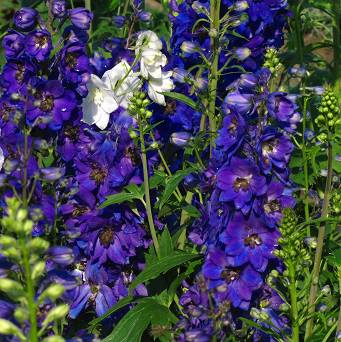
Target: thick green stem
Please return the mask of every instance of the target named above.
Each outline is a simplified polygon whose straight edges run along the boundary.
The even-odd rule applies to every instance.
[[[210,69],[209,78],[208,90],[209,94],[208,99],[208,110],[207,115],[209,119],[210,129],[210,152],[214,148],[215,142],[215,137],[217,128],[216,125],[216,117],[215,113],[216,107],[216,98],[217,92],[218,74],[219,52],[219,39],[220,17],[220,4],[221,0],[211,0],[210,5],[210,17],[211,21],[210,28],[210,45],[212,56],[212,64]]]
[[[336,328],[336,332],[337,334],[340,330],[341,332],[341,304],[340,302],[340,306],[338,319]],[[339,280],[339,296],[341,302],[341,267],[338,267],[338,272],[337,272]],[[337,342],[337,336],[335,340]]]
[[[296,284],[296,277],[294,265],[291,262],[288,266],[289,276],[289,283],[290,281],[289,288],[290,298],[292,329],[292,341],[295,342],[299,342],[299,332],[298,311],[297,299]]]
[[[143,169],[144,185],[145,195],[146,209],[149,226],[154,246],[157,256],[160,256],[160,250],[155,228],[151,206],[150,194],[149,183],[149,177],[147,159],[145,145],[144,132],[141,120],[142,119],[138,118],[138,122],[140,133],[140,137],[139,135],[141,147],[142,163]]]
[[[26,284],[27,296],[28,310],[30,326],[29,337],[29,342],[38,342],[37,316],[35,298],[35,294],[34,287],[31,274],[31,266],[29,260],[30,255],[27,249],[27,242],[24,236],[20,238],[20,245],[22,253],[22,263],[24,267],[24,273]]]
[[[304,203],[305,221],[309,221],[310,217],[309,210],[309,184],[308,163],[308,159],[306,151],[306,142],[305,135],[307,119],[307,110],[308,98],[304,98],[303,115],[303,130],[302,134],[303,138],[302,145],[302,156],[303,160],[304,176],[305,189],[304,190]],[[307,225],[306,229],[307,233],[307,236],[310,236],[310,225]]]
[[[325,236],[326,224],[320,226],[318,234],[317,243],[312,274],[312,283],[310,289],[309,299],[308,304],[308,312],[310,317],[306,324],[305,339],[306,341],[312,336],[315,308],[316,301],[318,288],[319,278],[320,269]],[[332,170],[333,162],[333,153],[331,141],[331,136],[328,132],[328,169],[326,182],[325,186],[324,197],[321,215],[321,218],[324,218],[328,216],[328,211],[330,196],[333,168]]]
[[[340,19],[341,13],[341,0],[333,0],[333,12],[334,16],[333,37],[334,60],[334,69],[335,85],[335,89],[337,93],[340,93],[341,89],[341,31],[341,23]]]

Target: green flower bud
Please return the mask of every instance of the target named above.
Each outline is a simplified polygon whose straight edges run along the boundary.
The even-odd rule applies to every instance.
[[[36,280],[37,279],[41,277],[44,274],[45,270],[45,261],[38,261],[32,268],[32,279]]]
[[[44,339],[43,338],[43,342],[65,342],[65,339],[63,337],[56,335],[52,336],[50,336]]]
[[[54,301],[61,297],[65,290],[63,285],[55,283],[51,285],[46,289],[43,291],[39,298],[39,302],[41,303],[42,302],[47,298],[53,301]]]
[[[42,324],[43,327],[45,327],[52,322],[59,320],[65,317],[67,314],[69,310],[69,306],[66,304],[61,304],[51,309],[48,313],[45,319]]]
[[[18,322],[22,323],[28,320],[28,315],[29,317],[27,310],[26,310],[22,307],[17,307],[14,313],[14,316]]]
[[[37,238],[33,238],[29,243],[28,247],[31,251],[31,253],[36,253],[41,254],[45,252],[49,247],[49,243],[45,240],[39,237],[35,237]]]
[[[26,338],[18,327],[11,322],[7,320],[3,319],[0,318],[0,334],[5,335],[10,335],[18,337],[25,342]]]
[[[150,144],[150,148],[155,149],[157,149],[159,146],[160,145],[156,142],[152,142],[154,143]]]
[[[288,312],[290,310],[290,306],[288,304],[284,303],[279,306],[280,311],[284,312]]]
[[[136,139],[138,136],[137,132],[133,130],[130,130],[129,133],[130,138],[132,139]]]

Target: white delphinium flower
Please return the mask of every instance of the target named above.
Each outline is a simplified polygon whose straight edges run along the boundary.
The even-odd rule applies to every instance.
[[[5,159],[4,157],[4,153],[1,147],[0,148],[0,171],[2,170],[4,163]]]
[[[140,79],[138,78],[136,73],[134,73],[130,65],[124,60],[123,60],[111,69],[105,72],[102,78],[103,81],[110,86],[115,95],[116,100],[119,106],[127,110],[129,99],[135,91],[139,89],[141,84]]]
[[[165,98],[161,93],[174,89],[174,85],[171,79],[172,72],[162,72],[162,68],[167,64],[167,57],[161,52],[162,46],[162,42],[153,31],[145,31],[139,34],[136,44],[136,56],[140,58],[140,75],[148,81],[148,95],[153,101],[161,105],[166,105]]]
[[[153,78],[149,79],[148,88],[148,96],[155,102],[161,105],[166,105],[165,98],[163,94],[161,93],[168,91],[170,91],[174,89],[174,84],[171,78],[172,74],[172,70],[168,72],[162,73],[161,77],[156,79]]]
[[[97,76],[91,73],[90,79],[87,84],[88,93],[87,97],[83,100],[82,107],[83,113],[83,117],[82,121],[90,125],[95,124],[99,128],[103,130],[107,127],[110,118],[110,114],[118,108],[118,104],[115,98],[115,95],[110,85],[102,80]]]

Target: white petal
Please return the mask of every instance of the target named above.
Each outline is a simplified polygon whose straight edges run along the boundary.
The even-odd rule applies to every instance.
[[[95,123],[99,116],[99,108],[93,103],[95,102],[89,102],[85,101],[82,103],[82,107],[83,115],[82,121],[89,125],[91,125]]]
[[[107,113],[103,111],[102,114],[96,122],[95,121],[96,126],[102,130],[104,130],[107,126],[110,118],[110,114]]]
[[[156,91],[151,83],[149,83],[148,88],[148,94],[151,100],[161,105],[165,106],[166,104],[164,95],[163,95]]]
[[[101,106],[105,112],[109,114],[116,110],[118,108],[118,104],[115,97],[115,93],[112,91],[103,91],[103,101],[101,105]]]

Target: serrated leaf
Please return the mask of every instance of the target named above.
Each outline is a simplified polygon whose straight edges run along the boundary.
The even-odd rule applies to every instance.
[[[177,171],[173,176],[169,177],[169,178],[165,186],[165,189],[161,197],[159,204],[159,209],[161,209],[164,204],[165,204],[177,187],[182,180],[189,174],[194,171],[196,170],[192,168],[188,168],[188,169]]]
[[[175,92],[163,92],[162,94],[166,96],[184,103],[195,110],[198,110],[198,107],[195,101],[183,94]]]
[[[180,265],[188,261],[201,257],[200,255],[184,252],[179,251],[175,251],[174,253],[163,258],[158,259],[157,261],[151,264],[147,265],[145,269],[137,276],[131,284],[129,288],[130,294],[134,288],[141,283],[157,278],[161,274],[165,273],[171,269]]]

